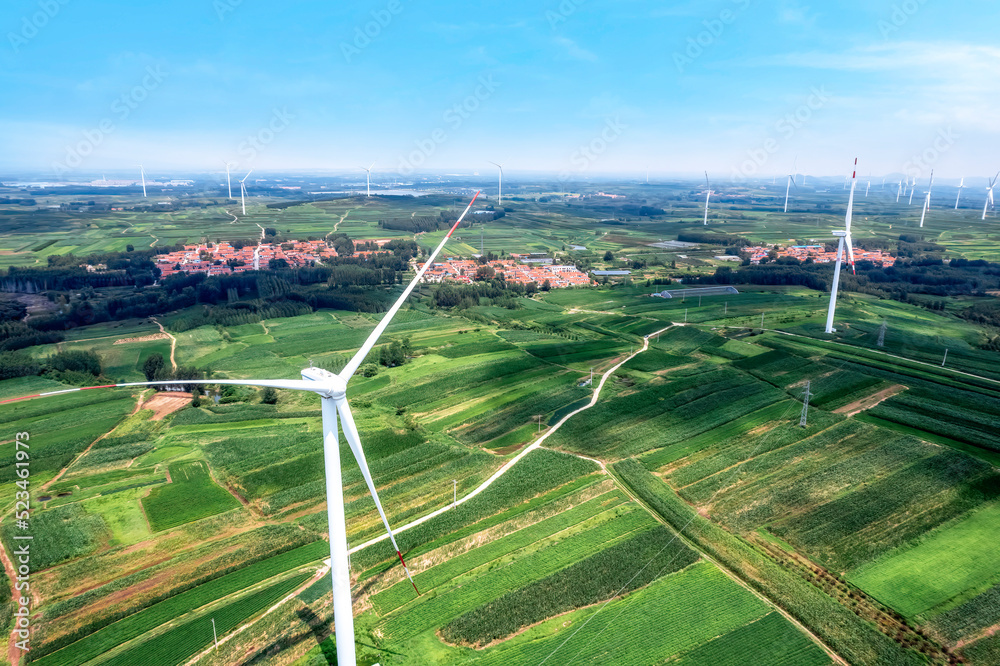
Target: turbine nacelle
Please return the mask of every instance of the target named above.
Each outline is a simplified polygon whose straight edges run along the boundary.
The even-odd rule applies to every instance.
[[[304,380],[315,382],[319,385],[309,389],[324,397],[338,399],[346,396],[347,381],[338,375],[321,368],[313,367],[302,369],[301,374]]]

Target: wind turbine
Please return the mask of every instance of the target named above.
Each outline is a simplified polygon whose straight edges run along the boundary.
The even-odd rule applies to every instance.
[[[856,185],[856,171],[857,159],[856,157],[854,171],[852,176],[851,187],[845,221],[845,229],[834,231],[833,235],[839,238],[834,275],[831,290],[831,295],[825,331],[829,334],[835,332],[833,325],[842,261],[846,244],[848,260],[854,272],[853,250],[851,236],[851,226],[853,211],[853,202]]]
[[[793,173],[787,176],[788,180],[786,186],[786,192],[784,206],[784,213],[787,213],[788,202],[789,198],[790,187],[795,184],[795,177]]]
[[[499,171],[498,192],[498,206],[502,206],[502,177],[503,171],[502,165],[491,161],[488,162],[498,167]],[[647,183],[648,181],[648,174],[647,176]]]
[[[901,192],[902,192],[902,186],[903,182],[901,179],[898,184],[897,191],[896,203],[898,204]]]
[[[961,191],[965,188],[964,183],[964,176],[963,176],[958,187],[958,190],[956,198],[955,206],[955,210],[957,210],[959,205],[959,201],[961,196]]]
[[[994,186],[1000,176],[1000,172],[998,172],[996,176],[989,181],[989,185],[987,189],[987,197],[985,202],[982,216],[982,220],[985,220],[987,209],[989,206],[993,205],[994,201],[993,192]]]
[[[230,163],[223,161],[224,165],[225,164],[227,176],[228,197],[231,201],[232,197],[231,188],[230,167],[232,166]]]
[[[871,174],[870,172],[867,182],[866,190],[865,194],[865,198],[867,198],[870,190],[871,182]]]
[[[400,308],[471,208],[479,193],[479,191],[403,292],[341,372],[337,375],[316,367],[302,369],[302,380],[165,380],[149,382],[134,382],[100,386],[65,389],[0,401],[0,404],[31,398],[37,398],[83,390],[117,387],[208,384],[241,385],[313,392],[320,396],[324,441],[324,454],[334,611],[334,626],[339,639],[336,643],[338,663],[346,665],[356,664],[346,525],[338,433],[338,417],[347,442],[356,460],[398,557],[411,583],[416,588],[388,522],[371,475],[346,395],[348,383]]]
[[[914,192],[915,190],[916,178],[914,177],[910,186],[909,198],[908,205],[912,205],[912,201]]]
[[[930,204],[931,191],[933,183],[933,168],[930,173],[930,177],[929,182],[928,189],[925,194],[925,198],[924,203],[922,210],[920,223],[919,227],[923,229],[926,212],[929,210]]]
[[[144,174],[144,170],[142,165],[139,165],[142,185],[144,198],[147,196],[145,180]]]
[[[242,212],[244,216],[246,215],[245,202],[246,190],[245,186],[245,182],[248,177],[253,169],[251,168],[243,179],[240,180],[241,196]]]
[[[708,177],[706,170],[705,174],[706,184],[707,185],[705,207],[703,224],[707,226],[708,209],[710,196],[713,194]]]
[[[367,186],[367,196],[369,197],[371,196],[370,191],[370,179],[371,171],[374,166],[374,161],[368,168],[360,167],[360,169],[366,171],[367,176],[366,180]]]

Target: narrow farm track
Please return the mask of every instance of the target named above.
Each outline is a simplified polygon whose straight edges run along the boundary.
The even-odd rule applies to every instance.
[[[678,324],[671,325],[645,336],[642,347],[631,354],[607,370],[602,376],[589,403],[567,414],[550,429],[506,463],[495,473],[474,490],[457,501],[409,523],[394,529],[397,534],[417,526],[473,498],[484,491],[498,479],[511,469],[524,457],[532,451],[541,447],[544,441],[553,434],[567,421],[573,416],[594,406],[599,399],[601,391],[607,381],[619,368],[639,354],[648,349],[650,336],[658,335]],[[348,553],[353,553],[387,539],[388,535],[384,534],[350,549]]]
[[[604,384],[619,368],[639,354],[649,349],[649,338],[668,330],[678,324],[672,324],[660,330],[645,336],[643,346],[609,369],[603,374],[590,403],[564,416],[553,427],[504,465],[481,485],[457,501],[393,530],[397,534],[417,526],[473,498],[485,490],[530,452],[539,448],[546,439],[555,432],[571,417],[594,406],[597,402]],[[221,644],[253,625],[257,621],[271,613],[297,594],[297,590],[270,608],[256,620],[249,622],[218,641]],[[349,554],[357,552],[367,547],[387,539],[389,535],[385,534],[349,549]],[[309,583],[315,582],[329,571],[330,558],[326,558],[322,569]],[[185,664],[188,666],[209,653],[212,649],[207,649]],[[598,464],[604,472],[609,473],[604,464],[595,459],[585,458]]]
[[[175,372],[177,369],[177,365],[175,360],[176,338],[165,330],[162,324],[154,317],[149,317],[159,328],[162,333],[170,338],[171,342],[171,347],[170,360],[172,368]]]

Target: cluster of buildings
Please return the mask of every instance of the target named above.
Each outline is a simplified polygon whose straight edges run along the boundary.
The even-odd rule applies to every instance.
[[[777,257],[793,257],[801,261],[811,258],[815,263],[824,263],[836,261],[837,250],[827,251],[825,245],[803,245],[799,246],[777,247]],[[868,260],[879,266],[886,267],[892,266],[896,258],[879,250],[870,251],[855,247],[853,253],[855,261]],[[769,255],[773,248],[759,246],[744,247],[744,251],[750,254],[752,264],[758,264]]]
[[[491,268],[497,276],[502,275],[507,282],[526,284],[533,282],[540,286],[546,281],[554,288],[591,285],[591,279],[572,265],[555,265],[550,258],[544,261],[534,255],[523,255],[511,254],[509,258],[500,259],[481,264],[471,260],[448,258],[441,262],[435,263],[424,273],[423,282],[441,282],[445,280],[469,284],[475,281],[478,270],[485,266]]]
[[[156,263],[161,272],[161,278],[182,272],[203,272],[209,275],[221,275],[268,268],[271,259],[284,259],[290,267],[307,266],[324,258],[338,256],[336,250],[324,241],[292,241],[280,244],[261,243],[256,246],[245,246],[238,250],[227,242],[187,245],[181,250],[157,256]],[[356,254],[372,254],[370,251]]]

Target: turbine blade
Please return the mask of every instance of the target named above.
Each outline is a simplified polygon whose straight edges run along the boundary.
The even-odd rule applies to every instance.
[[[358,351],[341,372],[340,376],[345,382],[349,381],[405,301],[448,240],[467,214],[480,192],[478,191],[453,226],[427,259],[423,266],[419,268],[415,276],[398,299],[381,320]]]
[[[302,380],[230,380],[221,379],[194,380],[169,379],[165,380],[142,382],[131,382],[65,389],[0,400],[0,404],[4,404],[28,399],[45,397],[79,391],[97,389],[145,386],[183,385],[233,385],[266,387],[317,392],[321,392],[321,387],[317,387],[313,382]]]
[[[845,241],[847,250],[848,258],[849,263],[852,269],[852,273],[856,274],[854,259],[853,254],[853,249],[852,240],[849,232],[845,237]]]
[[[358,465],[394,548],[406,574],[418,595],[419,591],[405,562],[381,503],[367,463],[355,422],[346,397],[336,399],[336,406],[341,419],[342,429]]]

